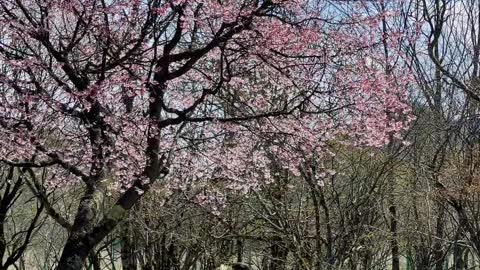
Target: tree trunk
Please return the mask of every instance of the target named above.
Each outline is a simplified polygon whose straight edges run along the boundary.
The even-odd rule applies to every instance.
[[[58,265],[56,270],[81,270],[85,263],[89,252],[109,234],[120,222],[124,220],[129,210],[138,202],[145,192],[147,192],[154,181],[148,183],[144,183],[139,179],[128,189],[104,215],[100,222],[95,222],[96,212],[96,207],[101,204],[96,200],[100,197],[95,194],[99,191],[92,188],[87,190],[80,203],[70,235],[65,245]],[[160,173],[159,169],[153,168],[151,179]]]
[[[397,217],[396,206],[394,200],[394,198],[391,198],[391,204],[389,208],[390,216],[390,222],[391,242],[391,246],[392,266],[391,270],[400,270],[399,253],[399,246],[397,236],[398,236],[397,227]]]
[[[236,241],[237,260],[239,263],[243,262],[244,245],[242,239],[238,238]]]
[[[69,236],[63,250],[57,269],[60,270],[81,270],[84,266],[90,252],[95,245],[92,245],[87,236],[89,232],[93,229],[97,211],[96,206],[100,204],[95,200],[99,198],[95,196],[99,192],[95,186],[92,185],[87,187],[81,200],[78,208],[74,223]]]
[[[84,244],[83,241],[77,241],[71,238],[69,238],[63,250],[59,263],[57,267],[58,270],[82,270],[88,257],[91,248]]]

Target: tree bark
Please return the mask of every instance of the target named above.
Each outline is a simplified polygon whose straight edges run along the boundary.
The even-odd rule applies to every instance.
[[[75,219],[68,238],[63,250],[57,269],[60,270],[80,270],[84,266],[90,252],[94,245],[89,240],[87,236],[92,230],[94,226],[94,219],[95,221],[98,202],[96,202],[96,194],[100,191],[93,185],[88,185],[80,202]]]
[[[400,270],[399,253],[398,235],[397,228],[397,216],[396,207],[393,197],[391,200],[391,204],[389,208],[390,216],[390,222],[391,242],[391,246],[392,266],[391,270]]]
[[[85,262],[88,257],[91,247],[88,246],[81,240],[77,242],[71,238],[69,238],[66,243],[63,250],[59,263],[57,267],[58,270],[79,270],[83,269]]]

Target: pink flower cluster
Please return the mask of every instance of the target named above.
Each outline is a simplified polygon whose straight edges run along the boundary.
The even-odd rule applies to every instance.
[[[0,77],[0,160],[12,164],[28,164],[35,167],[51,167],[51,186],[60,186],[86,178],[101,175],[102,180],[113,180],[111,186],[120,193],[131,186],[134,181],[145,178],[145,168],[153,160],[147,153],[150,138],[158,140],[155,155],[168,170],[167,183],[171,190],[184,190],[192,183],[200,188],[216,187],[244,194],[274,180],[274,168],[281,167],[298,177],[302,165],[309,159],[333,156],[331,143],[340,143],[357,146],[380,147],[401,136],[412,120],[407,91],[410,80],[408,72],[390,59],[402,59],[395,47],[400,36],[396,33],[386,36],[379,30],[379,19],[389,14],[371,14],[368,18],[360,11],[333,25],[322,19],[332,15],[322,13],[322,3],[311,1],[223,1],[189,0],[158,1],[158,6],[152,7],[144,1],[107,1],[105,7],[98,1],[63,0],[59,1],[40,1],[50,8],[44,19],[36,4],[19,7],[15,1],[6,0],[2,5],[13,15],[1,18],[0,64],[5,71]],[[386,59],[378,45],[387,37],[391,57]],[[197,198],[199,204],[206,204],[220,194],[205,194]],[[149,117],[153,104],[160,112],[156,118]],[[325,176],[335,172],[325,169]],[[102,174],[98,174],[97,167],[102,167]]]

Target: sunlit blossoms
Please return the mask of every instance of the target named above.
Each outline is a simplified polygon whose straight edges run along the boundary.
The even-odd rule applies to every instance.
[[[296,173],[304,160],[310,155],[323,155],[328,141],[340,140],[358,145],[381,147],[408,126],[410,110],[406,103],[406,73],[385,74],[386,65],[375,44],[381,40],[376,15],[357,21],[358,30],[335,28],[318,17],[323,14],[305,1],[224,1],[172,1],[147,5],[142,1],[116,1],[103,5],[96,1],[42,1],[39,7],[25,3],[24,10],[7,0],[3,5],[2,65],[1,152],[2,160],[12,163],[30,163],[36,166],[45,163],[60,171],[74,167],[86,177],[92,177],[93,166],[100,166],[104,177],[113,178],[113,184],[126,188],[143,174],[148,158],[145,152],[148,136],[159,138],[157,156],[168,158],[169,178],[180,187],[183,179],[221,179],[231,188],[245,191],[270,178],[269,163],[273,157]],[[53,185],[73,181],[74,177],[65,172],[51,179]],[[154,117],[148,116],[150,106],[157,106],[159,113]],[[34,12],[37,8],[48,8],[48,14]],[[86,13],[88,21],[79,20],[82,12]]]
[[[410,79],[408,73],[394,67],[395,49],[387,59],[378,46],[386,39],[387,47],[401,37],[397,32],[386,36],[379,31],[379,19],[386,13],[341,15],[325,7],[321,1],[202,1],[198,0],[144,1],[79,1],[13,1],[1,1],[0,62],[3,68],[0,77],[0,160],[12,165],[27,167],[48,167],[51,171],[48,186],[60,186],[83,181],[92,193],[99,192],[104,188],[113,189],[119,198],[118,205],[128,210],[159,177],[171,190],[184,189],[188,184],[211,190],[196,199],[202,203],[224,189],[246,193],[272,181],[272,161],[298,176],[303,163],[313,157],[330,156],[329,143],[337,142],[355,146],[380,147],[401,135],[411,120],[406,91]]]

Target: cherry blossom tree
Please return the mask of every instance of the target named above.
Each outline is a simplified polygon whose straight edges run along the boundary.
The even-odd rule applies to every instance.
[[[411,120],[406,88],[410,80],[408,73],[400,69],[384,72],[398,57],[393,56],[400,33],[377,34],[378,25],[387,13],[370,14],[358,12],[344,16],[340,4],[333,6],[322,0],[249,0],[235,1],[175,0],[5,0],[0,2],[0,66],[0,160],[7,165],[33,169],[48,168],[50,179],[45,188],[84,184],[84,194],[80,201],[57,269],[81,269],[91,249],[104,239],[153,185],[160,185],[167,190],[181,190],[193,184],[205,188],[196,198],[199,204],[207,205],[223,200],[222,190],[246,193],[259,187],[261,181],[273,181],[269,164],[273,157],[283,167],[299,177],[301,164],[313,157],[329,156],[328,145],[332,142],[357,146],[380,147],[399,136]],[[105,194],[117,200],[107,212],[99,211],[100,200]],[[392,57],[386,59],[379,48],[385,38],[392,47]]]

